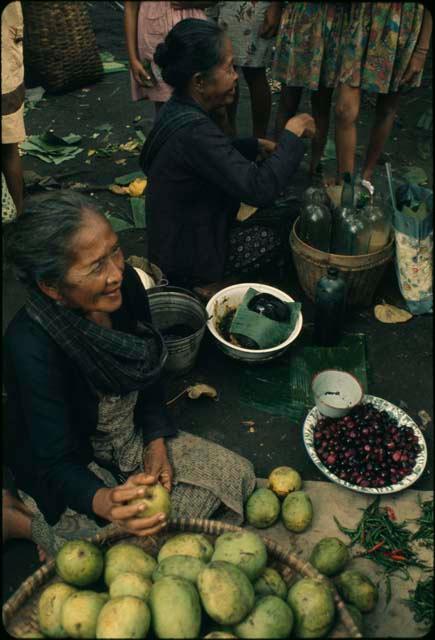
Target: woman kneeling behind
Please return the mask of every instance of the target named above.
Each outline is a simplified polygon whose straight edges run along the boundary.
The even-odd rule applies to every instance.
[[[303,157],[304,145],[300,137],[314,135],[314,120],[307,114],[301,114],[288,121],[278,143],[256,138],[230,139],[216,126],[211,117],[218,110],[232,103],[236,94],[237,73],[234,68],[231,42],[219,26],[209,21],[186,19],[176,24],[156,50],[154,59],[161,69],[163,79],[174,88],[173,96],[162,108],[142,150],[140,163],[148,178],[147,207],[150,259],[162,269],[172,283],[191,287],[219,281],[225,275],[255,272],[262,264],[278,258],[281,240],[274,230],[250,224],[248,230],[242,225],[234,226],[241,202],[257,207],[270,206],[288,184]],[[259,154],[266,158],[257,164]]]
[[[94,205],[76,194],[62,192],[34,198],[21,217],[11,224],[6,237],[7,258],[14,266],[18,277],[28,288],[27,302],[10,323],[4,341],[7,400],[7,427],[13,442],[6,456],[19,488],[19,496],[3,491],[3,540],[13,537],[32,539],[45,552],[52,554],[69,538],[91,536],[110,523],[115,523],[131,534],[144,536],[155,534],[167,524],[164,513],[144,519],[137,505],[131,506],[126,502],[145,493],[148,486],[160,481],[172,493],[172,516],[209,517],[220,505],[222,517],[238,524],[243,520],[243,503],[256,486],[252,463],[218,445],[175,429],[167,410],[160,378],[167,352],[160,334],[152,327],[147,295],[135,270],[125,263],[118,239],[105,217],[94,209]]]

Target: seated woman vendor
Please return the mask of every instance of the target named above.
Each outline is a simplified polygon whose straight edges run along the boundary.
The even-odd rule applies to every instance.
[[[155,534],[167,524],[165,514],[144,518],[138,505],[130,506],[126,502],[147,492],[150,485],[160,481],[172,494],[172,516],[209,517],[219,506],[221,517],[237,524],[243,521],[243,504],[256,485],[252,463],[219,445],[176,429],[167,410],[161,382],[162,370],[167,354],[162,338],[151,323],[147,294],[136,271],[125,262],[118,239],[105,217],[94,209],[94,205],[76,194],[60,192],[41,196],[26,204],[24,213],[8,227],[5,255],[28,290],[27,302],[8,326],[4,340],[5,383],[7,394],[7,429],[10,441],[4,462],[12,469],[18,491],[3,490],[3,540],[13,537],[30,539],[39,545],[41,554],[53,554],[69,538],[91,536],[113,522],[129,533],[142,536]]]
[[[241,202],[257,207],[270,205],[288,185],[304,154],[303,136],[314,136],[314,120],[307,114],[301,114],[289,120],[278,144],[257,138],[231,139],[225,136],[210,117],[213,112],[234,100],[238,75],[234,70],[231,42],[214,22],[192,19],[186,19],[176,24],[156,50],[154,60],[160,66],[163,79],[175,89],[173,95],[163,108],[142,149],[140,164],[148,178],[147,195],[147,213],[150,259],[162,269],[172,284],[191,286],[219,281],[224,275],[256,272],[263,263],[276,259],[282,242],[275,230],[252,224],[246,230],[243,224],[234,225]],[[265,157],[263,161],[256,163],[258,155]]]

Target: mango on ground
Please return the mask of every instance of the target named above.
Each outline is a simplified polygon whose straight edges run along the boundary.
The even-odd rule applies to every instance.
[[[282,520],[287,529],[293,532],[298,533],[305,531],[311,525],[313,514],[313,510],[311,500],[308,495],[303,491],[295,491],[286,496],[282,505]]]
[[[255,595],[253,587],[246,574],[237,566],[227,562],[213,561],[200,572],[198,579],[198,588],[202,604],[208,615],[216,622],[223,625],[232,625],[241,622],[252,609],[255,601]]]
[[[97,623],[96,634],[96,639],[128,639],[145,638],[149,630],[151,618],[150,611],[147,605],[142,599],[131,596],[124,596],[109,600],[103,607],[100,612]]]
[[[287,600],[294,613],[295,619],[294,635],[298,638],[317,638],[324,637],[329,631],[333,624],[335,613],[335,606],[332,589],[326,584],[320,580],[308,578],[303,578],[290,587]]]
[[[378,600],[378,589],[368,576],[356,570],[349,570],[343,572],[335,579],[335,583],[340,594],[344,600],[358,608],[360,612],[365,613],[373,610]]]
[[[215,542],[215,550],[211,561],[220,561],[232,563],[244,571],[250,580],[255,580],[261,575],[265,568],[267,563],[267,552],[265,544],[258,534],[245,530],[241,531],[224,533],[217,538]]]
[[[77,587],[85,587],[97,581],[100,577],[103,571],[104,563],[104,558],[101,549],[96,545],[85,540],[72,540],[65,543],[56,555],[55,564],[57,574],[67,583]]]
[[[151,578],[152,574],[158,564],[155,559],[144,551],[139,546],[129,543],[121,543],[113,546],[106,553],[105,558],[104,579],[107,586],[109,587],[114,578],[121,573],[132,572],[140,573],[146,578]]]
[[[161,548],[158,555],[158,562],[159,564],[166,558],[170,556],[179,555],[192,556],[198,558],[204,562],[209,562],[213,553],[213,546],[209,540],[202,534],[191,533],[193,534],[179,534],[169,539]]]
[[[273,525],[279,517],[281,506],[278,498],[272,490],[261,488],[254,491],[249,498],[245,508],[247,521],[251,525],[258,528],[265,528]]]
[[[294,618],[293,613],[289,605],[280,598],[274,595],[262,596],[257,600],[252,611],[248,615],[242,622],[235,626],[234,631],[239,638],[248,638],[281,639],[289,637],[293,626]]]
[[[161,578],[153,585],[149,601],[152,617],[153,630],[158,638],[197,638],[200,631],[202,616],[200,600],[197,590],[192,583],[182,578],[171,576],[166,576]]]
[[[328,537],[320,540],[314,547],[311,554],[310,559],[311,564],[322,574],[328,576],[332,576],[337,574],[342,571],[350,559],[350,555],[347,546],[339,539],[335,537]]]
[[[293,468],[286,466],[281,466],[276,468],[269,474],[267,486],[278,496],[281,498],[285,498],[291,492],[300,490],[302,486],[302,480],[300,474]]]
[[[73,594],[77,592],[76,588],[63,582],[59,582],[50,585],[43,591],[39,599],[37,611],[39,627],[44,636],[55,638],[65,638],[69,636],[62,625],[61,616],[62,608],[66,600]]]
[[[95,638],[97,622],[99,614],[106,601],[105,595],[89,590],[83,590],[73,594],[64,602],[61,613],[61,623],[69,638]]]

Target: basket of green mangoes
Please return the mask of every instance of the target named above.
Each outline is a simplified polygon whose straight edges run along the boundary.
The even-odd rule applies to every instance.
[[[356,584],[358,577],[342,575],[340,586],[330,581],[331,558],[335,558],[342,569],[346,563],[345,551],[334,542],[316,546],[309,562],[303,561],[262,534],[219,521],[187,518],[170,519],[167,531],[153,537],[133,537],[116,528],[110,528],[91,539],[79,539],[66,542],[55,556],[28,578],[3,607],[3,624],[12,637],[85,638],[280,638],[361,637],[359,612],[343,602],[352,603],[352,594],[359,588],[367,591],[367,585]],[[286,510],[287,521],[302,532],[306,525],[300,524],[299,499]],[[246,506],[249,525],[264,507],[261,493]],[[282,478],[278,478],[273,487],[282,498]],[[297,494],[298,485],[292,478],[290,494]],[[307,508],[304,500],[301,509],[306,517]]]

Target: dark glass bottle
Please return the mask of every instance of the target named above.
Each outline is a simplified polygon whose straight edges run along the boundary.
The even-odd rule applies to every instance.
[[[317,346],[336,346],[340,340],[342,333],[346,300],[347,286],[338,269],[334,267],[329,267],[326,275],[319,279],[316,289],[315,302],[314,341]]]

